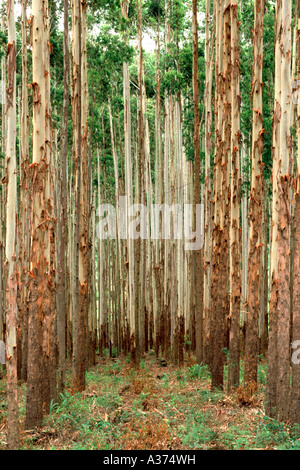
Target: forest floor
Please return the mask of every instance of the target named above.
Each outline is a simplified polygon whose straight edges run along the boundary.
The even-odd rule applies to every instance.
[[[70,373],[65,393],[60,397],[60,403],[51,405],[51,412],[44,420],[44,427],[35,431],[24,431],[25,401],[26,385],[20,385],[20,405],[22,450],[198,450],[289,449],[300,450],[300,427],[289,426],[266,417],[264,413],[264,396],[266,381],[266,366],[263,360],[259,366],[259,388],[253,397],[247,397],[242,389],[230,396],[223,392],[210,390],[210,377],[206,366],[196,365],[193,357],[188,357],[183,368],[167,366],[151,353],[141,362],[139,370],[131,369],[130,358],[97,358],[97,364],[87,372],[87,387],[84,393],[72,394]],[[0,450],[6,449],[6,430],[7,412],[5,378],[0,381]]]

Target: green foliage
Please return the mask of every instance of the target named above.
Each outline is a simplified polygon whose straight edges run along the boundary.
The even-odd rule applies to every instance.
[[[205,414],[197,412],[192,416],[187,418],[183,426],[180,426],[178,433],[182,440],[183,445],[187,446],[190,449],[196,450],[201,449],[207,449],[216,437],[216,432],[209,427],[207,423],[210,417],[209,413]]]
[[[157,367],[146,357],[145,364],[148,373],[145,378],[145,369],[139,370],[132,369],[124,375],[123,370],[128,368],[125,360],[107,358],[104,363],[100,363],[86,374],[87,392],[72,394],[68,389],[58,397],[58,403],[51,403],[50,414],[45,417],[42,429],[26,434],[23,440],[22,448],[36,450],[51,449],[90,450],[121,449],[130,428],[138,439],[140,429],[150,423],[165,422],[172,433],[171,448],[192,449],[202,449],[253,450],[257,449],[300,450],[300,427],[287,425],[268,418],[258,409],[251,410],[238,406],[233,399],[226,401],[226,395],[220,390],[210,390],[207,383],[208,379],[207,369],[201,365],[166,371],[162,377],[157,377]],[[0,382],[0,449],[4,448],[6,440],[5,424],[7,417],[5,377]],[[21,398],[20,415],[22,424],[25,413],[26,384],[18,389]],[[263,361],[260,365],[261,374],[266,369]],[[197,384],[189,382],[197,379]]]
[[[178,382],[179,383],[181,388],[184,388],[186,384],[186,376],[185,371],[181,369],[177,369],[175,372],[176,374],[176,378]]]
[[[267,363],[265,362],[263,363],[258,365],[258,382],[264,386],[268,385],[267,384]]]
[[[104,373],[111,375],[115,375],[121,371],[121,364],[119,360],[116,360],[116,361],[105,366],[104,371]]]
[[[191,378],[195,378],[204,380],[210,378],[210,373],[207,365],[205,365],[201,363],[202,364],[197,364],[188,368],[188,373]]]
[[[256,432],[255,447],[260,448],[267,446],[279,450],[300,450],[300,442],[299,437],[300,435],[298,426],[290,427],[286,426],[284,423],[280,423],[275,420],[269,419],[268,417],[264,416],[257,427]]]
[[[102,352],[103,356],[108,358],[110,354],[110,352],[108,348],[104,348]]]
[[[238,426],[231,426],[229,422],[228,427],[229,429],[225,432],[221,434],[223,435],[218,434],[219,437],[217,441],[219,447],[228,449],[229,450],[245,450],[250,448],[250,439],[251,435],[249,429],[245,428],[242,428]]]
[[[189,347],[192,343],[190,338],[189,335],[186,334],[184,337],[184,345],[185,347]]]
[[[6,52],[6,48],[8,40],[7,38],[7,34],[2,31],[0,31],[0,60],[3,57]]]
[[[144,11],[144,17],[148,18],[148,22],[150,17],[151,20],[155,22],[160,22],[164,21],[165,10],[165,6],[163,2],[160,0],[149,0],[146,4],[145,2]]]

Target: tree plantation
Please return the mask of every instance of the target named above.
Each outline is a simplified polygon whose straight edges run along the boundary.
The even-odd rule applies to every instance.
[[[61,448],[138,449],[300,448],[300,0],[2,0],[0,14],[1,107],[0,124],[0,435],[0,449]]]

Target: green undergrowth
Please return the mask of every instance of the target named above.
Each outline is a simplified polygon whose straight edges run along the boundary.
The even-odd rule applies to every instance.
[[[286,425],[265,417],[263,399],[266,382],[266,365],[262,360],[259,366],[259,388],[252,404],[243,407],[238,398],[238,394],[228,395],[221,390],[210,390],[210,374],[207,366],[191,363],[182,368],[170,366],[165,367],[150,353],[141,363],[139,370],[132,369],[129,359],[103,357],[86,375],[87,386],[85,393],[72,394],[70,374],[67,378],[66,390],[59,398],[57,403],[52,403],[49,415],[44,418],[43,429],[24,431],[26,386],[21,384],[19,391],[22,449],[27,450],[101,450],[138,449],[219,450],[240,450],[259,449],[300,450],[299,427]],[[6,429],[7,409],[4,377],[0,382],[0,449],[6,449]]]

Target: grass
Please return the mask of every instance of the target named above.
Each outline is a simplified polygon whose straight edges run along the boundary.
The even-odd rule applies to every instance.
[[[266,381],[266,365],[261,361],[258,374],[260,385],[255,397],[246,406],[241,404],[238,394],[230,396],[220,390],[210,390],[210,375],[206,366],[195,364],[194,358],[189,358],[187,366],[179,369],[172,366],[164,368],[151,352],[143,361],[138,371],[132,369],[127,358],[114,358],[104,357],[86,374],[87,386],[85,393],[72,394],[69,382],[64,394],[59,397],[59,403],[52,403],[50,413],[44,420],[43,426],[40,430],[24,431],[26,386],[22,384],[19,389],[22,450],[116,450],[120,449],[169,450],[221,449],[234,450],[259,449],[300,450],[300,427],[286,425],[265,417],[263,399]],[[6,424],[7,420],[6,387],[5,378],[0,381],[0,449],[6,449]]]

